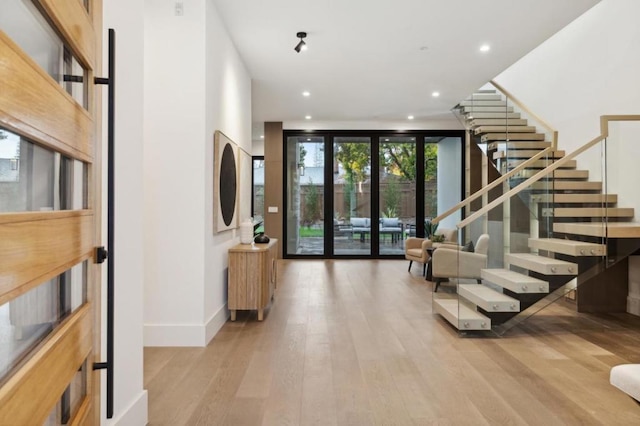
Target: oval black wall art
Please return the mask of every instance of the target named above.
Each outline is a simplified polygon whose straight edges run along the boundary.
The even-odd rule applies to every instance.
[[[236,205],[237,187],[236,159],[231,144],[227,143],[224,147],[221,160],[219,182],[220,206],[223,220],[226,226],[230,225],[234,217]]]

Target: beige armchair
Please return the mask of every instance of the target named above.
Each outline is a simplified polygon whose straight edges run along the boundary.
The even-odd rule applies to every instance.
[[[423,270],[422,275],[425,276],[427,264],[430,258],[428,250],[433,244],[431,240],[422,238],[409,237],[405,242],[405,258],[410,261],[408,270],[410,273],[413,261],[415,261],[423,264]],[[444,240],[442,244],[457,244],[457,229],[451,229],[443,228],[434,233],[437,235],[444,235]]]
[[[435,284],[434,292],[436,292],[441,282],[446,278],[469,278],[476,279],[479,284],[481,283],[481,270],[487,268],[487,263],[489,243],[490,238],[488,234],[482,234],[477,241],[473,252],[460,251],[460,248],[446,248],[441,246],[436,250],[433,251],[432,260],[432,273]]]

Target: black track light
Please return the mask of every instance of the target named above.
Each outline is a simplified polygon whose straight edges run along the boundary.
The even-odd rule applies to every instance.
[[[299,53],[302,50],[306,50],[307,48],[305,41],[303,39],[307,36],[307,32],[299,32],[295,35],[300,39],[299,43],[295,46],[294,50]]]

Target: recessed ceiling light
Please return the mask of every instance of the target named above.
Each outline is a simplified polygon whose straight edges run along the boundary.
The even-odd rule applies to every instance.
[[[481,46],[480,49],[481,52],[488,52],[490,50],[490,46],[487,44],[485,44]]]
[[[432,97],[439,97],[440,95],[441,94],[437,91],[435,91],[432,93]]]
[[[308,91],[303,91],[302,94],[303,96],[308,97],[310,96],[310,92]]]
[[[264,139],[264,135],[261,135],[260,138],[263,139]]]
[[[311,138],[307,138],[307,141],[311,141]]]
[[[385,142],[388,142],[390,140],[387,138],[385,138]]]
[[[308,115],[304,117],[306,118],[304,119],[310,120],[312,117],[310,115]]]
[[[414,116],[413,115],[409,115],[407,118],[410,120],[413,120],[414,118]]]

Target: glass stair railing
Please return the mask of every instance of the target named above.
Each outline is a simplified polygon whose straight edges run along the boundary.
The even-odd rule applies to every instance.
[[[482,207],[470,212],[466,201],[455,207],[466,208],[466,218],[457,225],[461,246],[457,248],[436,248],[432,256],[432,275],[435,283],[432,304],[434,312],[440,314],[462,333],[491,332],[500,335],[558,300],[566,301],[578,310],[591,304],[609,303],[598,298],[607,298],[606,275],[621,265],[623,260],[640,248],[640,238],[627,238],[640,235],[640,223],[633,222],[634,209],[617,206],[617,195],[608,193],[606,185],[608,121],[640,120],[640,116],[612,116],[603,121],[603,134],[570,154],[558,156],[552,151],[535,159],[548,167],[527,167],[499,180],[500,184],[473,195],[483,199]],[[586,165],[586,171],[576,170],[577,163]],[[475,244],[474,251],[469,250],[468,242]]]

